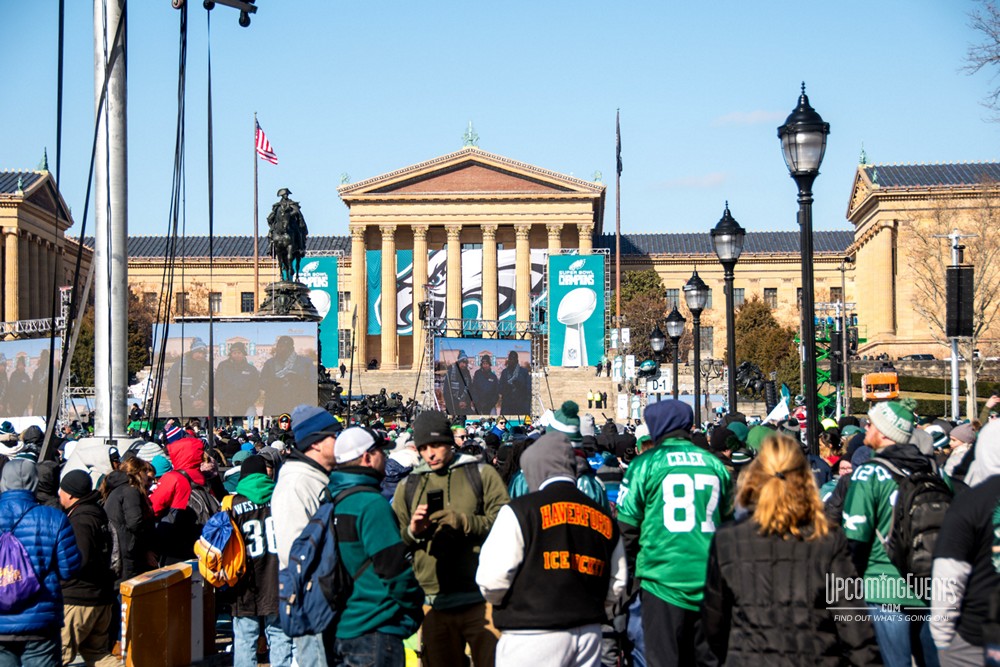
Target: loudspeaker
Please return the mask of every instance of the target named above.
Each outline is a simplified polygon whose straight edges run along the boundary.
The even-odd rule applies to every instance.
[[[764,392],[766,408],[769,414],[778,404],[778,392],[776,382],[772,380],[765,381]]]
[[[958,337],[971,337],[973,333],[974,289],[974,269],[970,266],[948,266],[946,276],[946,334],[947,338]]]

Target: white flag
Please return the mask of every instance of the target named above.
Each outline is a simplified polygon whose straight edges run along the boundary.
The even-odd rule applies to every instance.
[[[775,424],[779,423],[782,419],[787,419],[790,415],[787,402],[786,400],[782,400],[775,407],[765,418],[764,422],[771,422]]]

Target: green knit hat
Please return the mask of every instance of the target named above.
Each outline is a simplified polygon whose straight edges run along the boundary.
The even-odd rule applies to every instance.
[[[757,425],[752,428],[749,431],[746,438],[746,443],[749,449],[753,450],[755,452],[759,451],[761,443],[766,436],[775,433],[775,430],[762,425]]]
[[[904,444],[910,442],[916,419],[914,413],[896,401],[887,401],[875,404],[868,412],[868,417],[871,423],[884,435],[895,443]]]
[[[580,432],[579,405],[572,401],[565,401],[561,406],[559,410],[554,413],[548,425],[552,428],[567,435],[570,440],[574,442],[579,442],[583,440]]]

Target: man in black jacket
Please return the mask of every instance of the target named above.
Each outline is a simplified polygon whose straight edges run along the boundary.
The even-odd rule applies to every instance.
[[[67,472],[60,484],[59,499],[68,516],[82,560],[81,568],[74,577],[62,582],[64,602],[64,625],[62,629],[62,656],[64,664],[70,664],[79,652],[88,666],[110,667],[121,663],[110,655],[108,633],[115,607],[114,578],[111,568],[112,538],[107,517],[99,502],[99,495],[93,488],[91,477],[83,469]]]
[[[481,552],[476,580],[484,597],[494,605],[493,621],[503,631],[496,653],[496,665],[555,664],[589,665],[598,663],[602,645],[601,626],[623,600],[627,581],[624,545],[611,514],[576,488],[576,458],[569,440],[563,433],[549,432],[523,453],[521,463],[530,491],[502,508]]]

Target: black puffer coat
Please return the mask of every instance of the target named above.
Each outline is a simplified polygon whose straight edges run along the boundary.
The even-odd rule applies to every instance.
[[[120,580],[129,579],[149,570],[147,554],[153,547],[154,523],[152,509],[148,499],[141,491],[128,484],[128,476],[122,471],[112,471],[105,479],[105,483],[110,490],[104,505],[105,512],[118,537],[121,560],[121,569]]]
[[[720,528],[714,537],[710,552],[703,611],[707,638],[716,656],[729,667],[748,665],[782,666],[871,665],[878,655],[870,622],[834,620],[835,607],[865,607],[864,600],[838,599],[827,601],[827,576],[852,579],[857,576],[849,556],[847,540],[838,527],[833,527],[826,537],[812,541],[760,535],[751,517]],[[864,612],[843,611],[848,616]]]
[[[93,606],[112,603],[115,599],[114,578],[111,568],[112,538],[107,516],[99,504],[99,495],[96,491],[88,494],[67,509],[68,518],[76,539],[76,544],[81,556],[81,567],[70,579],[62,581],[62,592],[65,604]]]

